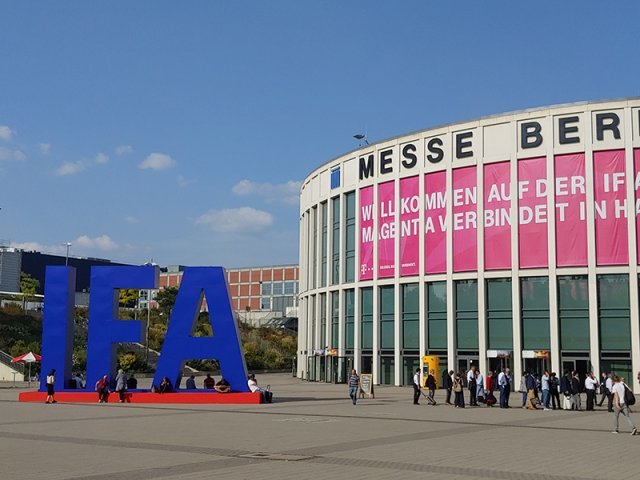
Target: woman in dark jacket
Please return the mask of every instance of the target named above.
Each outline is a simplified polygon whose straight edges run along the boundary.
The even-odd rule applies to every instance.
[[[464,382],[463,377],[461,373],[457,373],[454,379],[453,384],[453,390],[455,395],[454,406],[458,408],[465,408],[464,399]]]
[[[435,394],[436,386],[436,381],[434,375],[434,370],[430,370],[430,371],[425,383],[429,391],[427,399],[430,405],[436,405],[436,402],[434,398]]]

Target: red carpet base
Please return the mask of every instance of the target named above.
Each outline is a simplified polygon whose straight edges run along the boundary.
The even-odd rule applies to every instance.
[[[125,403],[153,404],[262,404],[262,393],[222,393],[206,391],[170,393],[160,394],[147,391],[127,391],[125,395]],[[98,396],[96,392],[74,391],[61,391],[55,393],[55,400],[60,403],[98,403]],[[19,393],[19,402],[46,402],[47,392],[32,391]],[[119,393],[111,393],[108,397],[108,403],[119,403]]]

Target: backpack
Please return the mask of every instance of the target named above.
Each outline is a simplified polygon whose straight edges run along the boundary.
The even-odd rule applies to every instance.
[[[631,390],[625,384],[625,393],[624,397],[625,403],[628,406],[632,406],[634,405],[636,401],[635,396]]]

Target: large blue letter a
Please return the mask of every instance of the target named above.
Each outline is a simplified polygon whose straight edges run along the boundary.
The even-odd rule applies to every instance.
[[[174,385],[186,360],[214,359],[218,361],[222,375],[230,384],[233,391],[240,392],[248,391],[246,367],[234,315],[231,306],[224,269],[220,267],[187,267],[184,271],[176,301],[171,315],[153,383],[159,385],[163,376],[167,376]],[[203,294],[206,298],[213,332],[211,337],[192,337],[200,310]]]

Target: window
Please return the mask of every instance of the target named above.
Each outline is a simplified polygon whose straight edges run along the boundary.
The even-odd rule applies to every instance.
[[[345,349],[354,349],[355,322],[354,311],[355,290],[351,289],[349,290],[345,290],[344,295],[345,328]]]
[[[282,295],[283,293],[283,286],[282,282],[274,282],[273,285],[273,289],[272,294],[275,295]]]
[[[427,319],[428,349],[447,349],[447,299],[446,282],[434,282],[428,284],[426,297],[427,301]]]
[[[339,346],[339,292],[331,292],[331,347],[336,348]]]
[[[373,346],[373,291],[372,287],[369,287],[361,289],[360,305],[361,325],[361,346],[362,350],[372,350]]]
[[[317,241],[318,235],[317,212],[317,207],[313,207],[310,218],[312,223],[312,237],[310,240],[310,244],[311,268],[310,272],[311,278],[310,284],[311,288],[316,288],[317,268]]]
[[[308,304],[309,307],[308,316],[310,319],[311,343],[311,348],[313,349],[317,348],[316,339],[316,317],[315,302],[316,298],[313,294],[309,298],[310,300]]]
[[[344,268],[345,282],[355,282],[355,192],[351,192],[345,195],[345,209],[346,213],[345,217],[345,266]]]
[[[334,285],[338,284],[340,280],[340,271],[339,267],[340,253],[340,198],[338,197],[332,199],[332,267],[331,284]]]
[[[320,306],[319,304],[320,326],[320,343],[319,347],[324,349],[327,345],[326,339],[326,328],[327,324],[326,311],[326,294],[320,294],[319,297]]]
[[[330,177],[330,181],[331,189],[339,188],[340,186],[340,167],[336,167],[336,168],[331,169]]]
[[[261,300],[261,309],[264,310],[271,310],[271,304],[270,297],[262,297]]]
[[[589,324],[589,303],[588,282],[586,276],[564,276],[558,278],[558,309],[560,328],[560,345],[562,350],[588,351],[590,349]]]
[[[403,349],[418,350],[420,346],[419,335],[419,288],[418,283],[413,283],[402,285],[402,304],[401,309],[402,321]]]
[[[284,294],[287,295],[292,295],[297,292],[295,292],[295,282],[285,282],[284,285]]]
[[[455,282],[456,332],[457,348],[478,350],[478,341],[477,280],[461,280]]]
[[[631,347],[629,292],[629,279],[627,275],[597,275],[598,314],[601,350],[616,351],[629,351]]]
[[[549,290],[548,278],[544,277],[529,277],[521,279],[521,303],[522,333],[523,349],[530,350],[546,350],[550,348],[550,331]]]
[[[512,290],[512,283],[511,279],[492,279],[486,281],[486,307],[488,338],[488,348],[493,349],[512,349],[513,345]]]
[[[328,245],[327,240],[328,230],[328,215],[327,202],[320,203],[321,227],[321,261],[320,284],[323,287],[327,285],[327,251]]]
[[[261,285],[261,294],[264,295],[271,295],[271,288],[272,284],[269,282],[263,282]]]
[[[379,288],[380,325],[380,350],[393,350],[395,345],[394,344],[394,286],[383,286]]]

